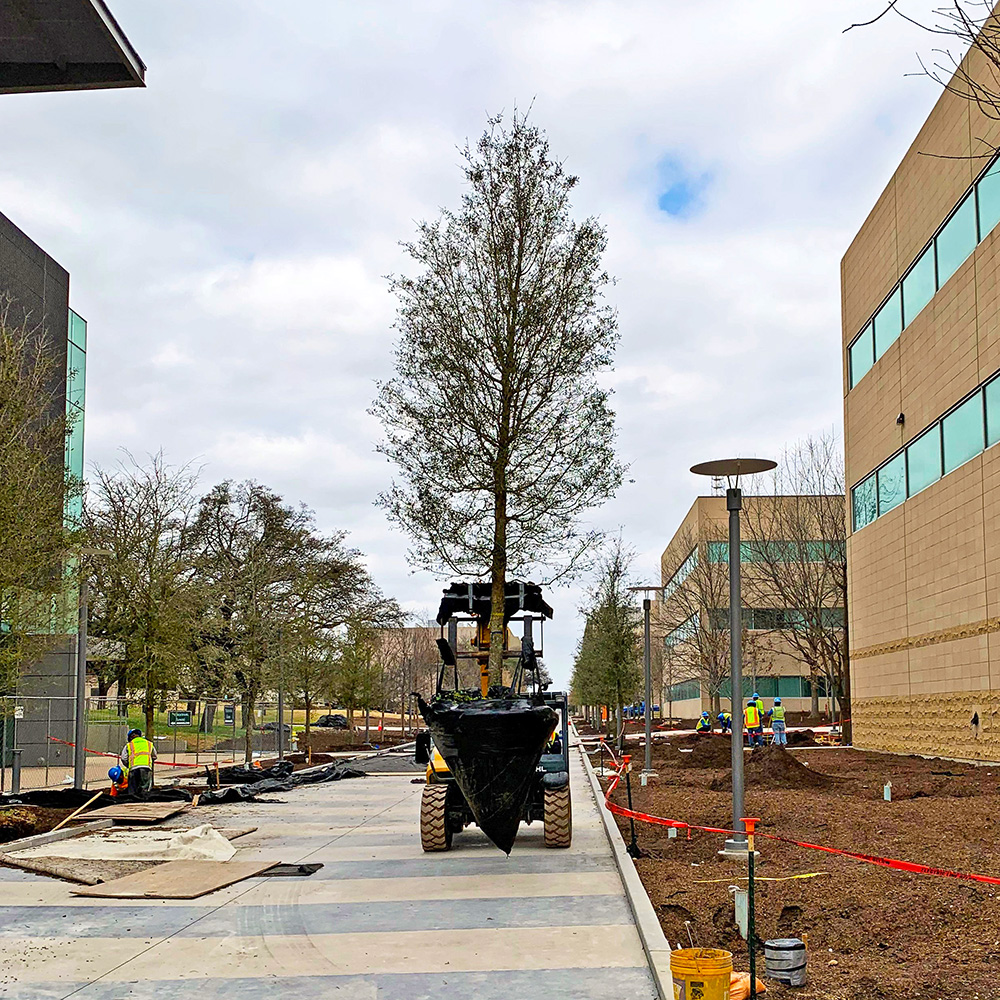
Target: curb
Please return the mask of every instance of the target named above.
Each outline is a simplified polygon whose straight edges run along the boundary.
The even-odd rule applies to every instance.
[[[604,806],[604,794],[587,754],[578,741],[577,746],[584,765],[601,819],[623,886],[656,987],[660,1000],[673,1000],[674,994],[670,963],[671,948],[663,932],[648,895],[636,870],[633,860],[627,853],[625,843],[613,816]]]

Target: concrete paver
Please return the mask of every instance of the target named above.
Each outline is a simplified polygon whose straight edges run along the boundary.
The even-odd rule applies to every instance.
[[[0,996],[28,1000],[164,1000],[253,1000],[283,996],[335,996],[349,1000],[512,1000],[564,1000],[614,996],[618,1000],[656,1000],[655,988],[582,765],[573,752],[574,842],[569,850],[546,850],[540,824],[523,827],[511,857],[507,859],[474,828],[456,836],[452,852],[427,856],[420,850],[418,820],[421,788],[405,776],[385,775],[297,789],[279,796],[286,801],[210,807],[198,819],[218,826],[259,825],[259,831],[237,841],[238,859],[269,858],[285,862],[323,862],[324,868],[310,878],[248,880],[197,900],[95,900],[71,896],[69,884],[9,869],[0,870]]]

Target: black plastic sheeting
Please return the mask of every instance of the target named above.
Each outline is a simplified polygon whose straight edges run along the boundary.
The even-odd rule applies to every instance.
[[[220,768],[218,774],[218,783],[222,785],[229,785],[253,783],[267,779],[284,779],[294,772],[294,764],[286,760],[280,760],[268,768],[258,768],[243,766],[231,766]],[[210,770],[210,778],[214,781],[214,772]]]
[[[301,785],[334,781],[350,778],[365,777],[364,773],[343,763],[333,763],[320,768],[291,773],[283,778],[266,778],[262,780],[240,785],[232,785],[202,793],[199,798],[199,804],[207,804],[242,801],[255,801],[258,795],[273,792],[284,792]],[[259,775],[260,769],[248,769]]]
[[[492,699],[467,702],[440,701],[429,705],[420,697],[418,704],[436,745],[465,797],[479,827],[497,847],[509,855],[514,843],[522,816],[536,779],[536,770],[546,743],[558,719],[557,713],[548,706],[525,699]]]
[[[66,788],[67,789],[25,791],[15,794],[0,795],[0,805],[28,805],[60,809],[75,809],[87,803],[95,793],[91,791]],[[192,802],[192,794],[182,789],[166,789],[153,789],[144,801],[155,802],[179,801]],[[92,809],[130,802],[139,801],[122,792],[115,798],[106,793],[93,802]]]

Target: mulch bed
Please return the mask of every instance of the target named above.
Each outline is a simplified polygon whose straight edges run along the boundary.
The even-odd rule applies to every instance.
[[[822,871],[817,878],[757,884],[757,928],[760,939],[808,935],[810,984],[794,991],[769,980],[767,997],[812,1000],[997,1000],[1000,996],[1000,887],[899,871],[760,838],[758,874],[771,877]],[[785,751],[767,746],[747,756],[747,814],[761,817],[761,831],[861,853],[891,857],[937,867],[1000,877],[1000,767],[982,767],[846,749]],[[638,842],[645,855],[635,863],[670,942],[688,942],[685,921],[691,921],[698,944],[731,949],[737,969],[747,970],[747,946],[735,928],[729,884],[745,885],[745,865],[719,857],[722,836],[697,832],[670,839],[666,828],[637,824]],[[636,810],[704,826],[729,826],[731,806],[728,767],[694,766],[680,748],[654,745],[654,765],[660,775],[645,788],[633,781],[632,792]],[[728,765],[729,740],[715,736],[718,751],[695,746],[695,754],[720,754]],[[892,780],[892,802],[883,801],[883,784]],[[618,820],[628,839],[628,820]]]

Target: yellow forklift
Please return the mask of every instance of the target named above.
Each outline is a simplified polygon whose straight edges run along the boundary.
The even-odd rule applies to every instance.
[[[572,842],[572,816],[569,779],[568,706],[565,693],[547,691],[534,642],[533,625],[553,616],[536,584],[513,581],[507,584],[504,620],[504,637],[509,620],[525,624],[520,650],[504,650],[505,659],[516,661],[509,683],[490,687],[488,677],[490,597],[490,584],[454,584],[445,591],[437,620],[448,635],[437,640],[442,662],[432,702],[417,698],[428,730],[417,738],[417,761],[428,764],[422,796],[420,826],[422,847],[425,852],[449,851],[454,835],[474,822],[502,850],[509,854],[520,823],[542,822],[546,847],[567,848]],[[481,668],[478,690],[462,689],[457,665],[460,658],[475,659]],[[463,619],[476,622],[477,636],[470,653],[457,650],[457,623]],[[450,666],[454,685],[449,690],[444,682]]]

